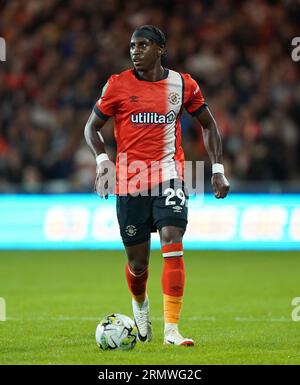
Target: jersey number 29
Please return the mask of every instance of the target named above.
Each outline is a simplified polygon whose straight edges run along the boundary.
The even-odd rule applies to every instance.
[[[182,189],[181,188],[177,188],[176,191],[172,188],[169,188],[165,189],[163,194],[166,195],[167,195],[165,202],[166,207],[167,206],[170,205],[174,205],[177,203],[171,199],[175,197],[175,195],[181,200],[180,205],[183,206],[184,206],[186,198],[184,193]]]

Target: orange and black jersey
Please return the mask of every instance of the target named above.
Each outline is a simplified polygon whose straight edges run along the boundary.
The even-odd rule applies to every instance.
[[[117,145],[117,157],[116,162],[119,191],[122,184],[126,184],[141,170],[131,164],[144,164],[145,176],[149,170],[153,162],[159,162],[162,171],[158,182],[174,178],[182,178],[182,173],[179,169],[183,170],[184,156],[181,144],[181,129],[180,118],[184,107],[193,116],[199,114],[206,104],[199,87],[195,80],[188,74],[181,73],[171,70],[165,69],[163,78],[154,82],[147,81],[139,77],[138,73],[133,68],[116,75],[112,75],[104,87],[100,98],[95,105],[94,111],[102,120],[106,120],[110,117],[114,116],[114,132]],[[154,182],[149,179],[147,186],[151,187]],[[119,172],[125,167],[126,173]]]

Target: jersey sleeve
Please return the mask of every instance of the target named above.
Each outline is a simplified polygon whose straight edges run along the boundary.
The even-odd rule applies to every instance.
[[[187,112],[188,112],[193,116],[197,116],[207,105],[201,91],[199,86],[195,80],[188,74],[183,74],[185,90],[186,90],[185,95],[184,107],[186,108]]]
[[[115,115],[118,103],[118,96],[117,81],[118,75],[112,75],[108,80],[104,87],[102,89],[101,95],[94,107],[94,111],[100,119],[104,120],[108,120],[111,116]]]

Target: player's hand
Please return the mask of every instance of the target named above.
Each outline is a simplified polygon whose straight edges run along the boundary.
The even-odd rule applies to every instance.
[[[211,181],[215,197],[218,199],[221,198],[225,198],[227,195],[230,188],[230,185],[227,179],[224,174],[220,173],[214,173],[212,176]]]
[[[107,199],[109,194],[114,194],[115,190],[116,180],[116,171],[115,166],[113,162],[109,160],[103,160],[98,166],[97,164],[96,173],[96,177],[95,182],[94,189],[101,198],[105,197],[105,199]]]

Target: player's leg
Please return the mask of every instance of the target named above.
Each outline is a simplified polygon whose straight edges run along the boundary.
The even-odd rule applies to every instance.
[[[121,234],[127,256],[127,261],[125,269],[126,279],[132,298],[133,313],[138,332],[139,341],[150,341],[152,337],[152,330],[150,318],[149,302],[146,290],[148,275],[148,270],[150,251],[150,237],[151,231],[148,219],[149,215],[149,208],[147,204],[147,197],[133,197],[128,196],[124,197],[117,197],[117,211]]]
[[[178,325],[182,304],[185,280],[185,275],[182,240],[186,229],[188,212],[188,196],[182,181],[178,179],[173,179],[161,185],[161,192],[159,196],[155,198],[153,206],[153,213],[154,223],[159,231],[163,256],[164,260],[162,276],[162,283],[164,302],[164,313],[165,329],[164,342],[179,345],[194,345],[193,340],[182,337],[178,331]]]
[[[164,329],[164,344],[170,344],[190,346],[194,345],[194,341],[188,338],[184,338],[178,331],[178,325],[182,306],[185,280],[185,273],[182,240],[185,230],[184,228],[175,226],[166,226],[160,229],[160,237],[163,256],[164,260],[162,276],[163,300],[164,306],[164,320],[165,324]]]
[[[125,269],[128,286],[134,300],[138,303],[143,303],[146,297],[146,287],[148,276],[148,271],[150,251],[150,242],[149,240],[145,242],[137,245],[129,246],[125,246],[125,248],[128,259]]]
[[[128,286],[132,296],[132,307],[135,321],[138,331],[138,339],[143,342],[147,341],[149,342],[152,338],[152,327],[150,319],[150,311],[149,300],[147,295],[146,288],[148,277],[148,270],[150,251],[150,241],[148,241],[137,245],[125,247],[128,259],[126,266],[126,277]]]

